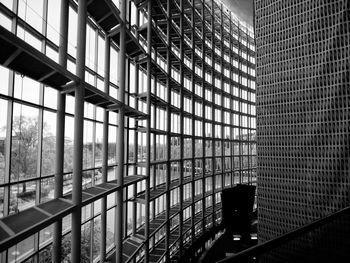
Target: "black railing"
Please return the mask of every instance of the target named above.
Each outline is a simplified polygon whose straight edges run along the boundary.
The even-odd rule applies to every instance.
[[[350,258],[350,206],[306,225],[273,239],[249,248],[217,262],[219,263],[232,262],[349,262]]]

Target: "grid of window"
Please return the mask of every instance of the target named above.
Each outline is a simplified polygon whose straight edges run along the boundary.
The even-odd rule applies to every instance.
[[[258,192],[259,240],[266,241],[349,205],[349,101],[349,31],[349,1],[273,1],[257,0],[256,5],[257,64],[258,130],[258,171],[259,187]],[[310,237],[310,243],[316,237]]]
[[[255,50],[252,29],[242,25],[222,4],[212,0],[100,1],[0,0],[0,80],[0,217],[1,251],[0,262],[45,262],[56,259],[86,262],[102,262],[113,255],[118,262],[133,261],[159,262],[181,257],[186,248],[206,231],[221,222],[220,190],[238,183],[256,183],[255,98]]]

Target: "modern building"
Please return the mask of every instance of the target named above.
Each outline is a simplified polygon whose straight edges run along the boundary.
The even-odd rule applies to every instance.
[[[238,20],[232,12],[217,0],[89,0],[68,1],[42,0],[0,0],[0,136],[1,140],[0,163],[0,262],[114,262],[162,262],[179,259],[197,239],[221,223],[221,190],[239,183],[256,184],[255,52],[253,28]]]
[[[264,242],[348,206],[350,202],[350,188],[349,163],[350,143],[349,139],[350,129],[350,91],[349,86],[350,32],[349,1],[313,1],[309,0],[295,1],[277,1],[255,0],[255,28],[257,51],[257,114],[258,202],[258,215],[259,221],[258,230],[259,242]],[[309,235],[307,241],[309,245],[319,239]],[[332,247],[331,243],[337,244],[328,236],[328,247]],[[333,229],[334,235],[339,237],[343,235]],[[342,228],[342,233],[348,233],[350,229]]]

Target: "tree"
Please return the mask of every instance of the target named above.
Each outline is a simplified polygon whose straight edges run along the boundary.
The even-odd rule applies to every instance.
[[[37,169],[38,145],[38,139],[39,135],[38,126],[38,121],[36,118],[32,118],[24,116],[14,117],[12,129],[12,136],[11,159],[11,174],[14,178],[18,180],[27,178],[35,176]],[[27,184],[23,183],[22,192],[26,192],[26,185]]]
[[[101,223],[100,219],[94,219],[94,226],[92,229],[92,222],[89,222],[82,226],[81,233],[81,257],[80,262],[90,262],[90,250],[92,247],[92,254],[96,255],[100,252],[101,236]],[[61,255],[61,262],[70,263],[71,261],[70,257],[71,255],[71,234],[67,234],[62,239],[61,250],[62,254]],[[52,246],[49,247],[42,251],[39,256],[39,262],[41,263],[52,262]],[[108,228],[106,231],[106,238],[113,239],[114,234]],[[93,246],[90,245],[92,241]]]
[[[39,125],[38,120],[39,119],[25,116],[14,117],[12,129],[11,163],[11,173],[12,179],[19,180],[37,176],[36,175],[37,171],[38,148],[39,134]],[[49,131],[49,126],[44,122],[42,127],[43,131],[42,146],[42,157],[41,164],[42,174],[47,175],[54,173],[55,155],[56,157],[55,142],[56,138]],[[22,193],[26,193],[26,184],[23,182]]]
[[[54,173],[55,166],[56,148],[55,143],[56,145],[56,137],[49,133],[45,135],[45,130],[44,132],[42,142],[42,156],[41,165],[42,165],[41,169],[41,173],[44,175],[50,175]]]
[[[202,140],[196,140],[195,145],[195,156],[198,157],[202,157],[203,155],[202,150],[203,152],[203,145]]]
[[[64,145],[64,171],[67,172],[71,172],[73,169],[73,144],[71,140],[67,138],[65,138]]]

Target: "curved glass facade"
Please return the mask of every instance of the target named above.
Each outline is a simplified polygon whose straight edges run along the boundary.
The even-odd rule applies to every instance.
[[[238,183],[256,184],[255,51],[253,29],[241,22],[220,2],[209,0],[110,1],[106,0],[78,1],[30,0],[1,0],[0,7],[0,161],[0,235],[1,251],[0,262],[100,262],[114,256],[117,262],[159,262],[179,258],[190,244],[208,230],[221,222],[220,190]]]

